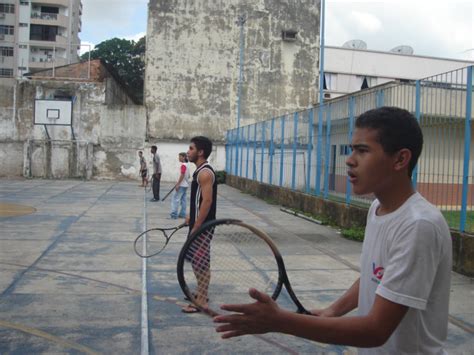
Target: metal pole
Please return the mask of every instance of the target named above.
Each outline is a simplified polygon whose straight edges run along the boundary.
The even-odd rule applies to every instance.
[[[318,128],[317,153],[316,180],[316,185],[315,187],[316,195],[320,196],[320,189],[321,167],[321,157],[322,153],[321,148],[323,115],[324,101],[324,58],[325,36],[325,0],[321,0],[321,13],[320,36],[320,55],[319,62],[320,60],[319,87],[319,106],[318,117],[319,121]]]
[[[240,39],[239,62],[239,74],[238,89],[237,112],[237,128],[240,128],[241,108],[241,95],[242,91],[243,73],[244,50],[244,25],[246,21],[246,15],[240,15],[236,23],[240,26]]]
[[[238,84],[237,107],[237,130],[240,131],[241,106],[241,94],[242,90],[243,72],[243,57],[244,53],[243,49],[244,43],[244,24],[246,21],[245,15],[240,15],[236,23],[240,26],[240,43],[239,66],[239,77]],[[236,161],[240,160],[239,159],[239,152],[237,148],[236,155]],[[235,175],[238,175],[238,169],[237,164],[235,170]]]
[[[470,155],[471,133],[471,126],[472,104],[473,80],[473,66],[467,67],[466,103],[465,129],[464,150],[463,178],[462,193],[461,211],[460,222],[460,231],[464,232],[466,227],[467,213],[467,208],[469,188],[469,175]]]

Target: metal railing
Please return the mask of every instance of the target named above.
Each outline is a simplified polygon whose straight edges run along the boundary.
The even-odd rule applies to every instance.
[[[474,174],[472,134],[473,66],[414,81],[402,82],[393,82],[334,99],[304,111],[296,112],[228,131],[226,147],[226,173],[265,183],[301,191],[328,199],[338,200],[344,203],[369,206],[373,196],[356,196],[351,193],[351,187],[346,176],[346,159],[350,152],[350,144],[356,118],[367,110],[383,106],[394,106],[406,109],[414,114],[419,121],[424,135],[424,147],[417,166],[413,174],[413,182],[419,192],[432,203],[440,208],[451,228],[474,234]]]

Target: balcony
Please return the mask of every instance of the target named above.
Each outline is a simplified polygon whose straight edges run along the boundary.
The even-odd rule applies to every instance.
[[[54,61],[52,58],[42,57],[31,57],[29,63],[29,68],[32,69],[46,69],[56,67],[63,66],[67,64],[67,60],[64,58],[56,58]]]
[[[34,0],[30,2],[33,4],[49,5],[53,5],[60,6],[69,7],[69,0]]]
[[[66,37],[60,35],[56,35],[55,37],[55,41],[47,40],[30,39],[30,45],[40,47],[58,47],[66,49],[68,46]]]
[[[57,26],[65,28],[68,28],[69,24],[69,19],[67,16],[60,14],[47,13],[37,12],[33,12],[31,15],[31,23],[33,24],[40,25]]]

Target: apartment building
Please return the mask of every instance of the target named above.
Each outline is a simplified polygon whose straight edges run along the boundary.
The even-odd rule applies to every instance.
[[[21,77],[24,73],[37,71],[77,62],[79,58],[78,51],[80,47],[79,33],[81,29],[82,4],[80,0],[35,0],[31,1],[9,0],[0,0],[0,77]]]

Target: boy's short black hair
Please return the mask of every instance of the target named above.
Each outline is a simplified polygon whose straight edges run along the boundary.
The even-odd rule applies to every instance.
[[[389,154],[393,154],[404,148],[409,149],[412,155],[409,165],[408,174],[410,177],[421,153],[423,144],[423,135],[419,124],[415,117],[407,110],[395,107],[383,107],[370,110],[358,117],[355,124],[356,128],[367,128],[376,130],[378,133],[378,141],[381,145],[384,151]]]
[[[151,148],[153,150],[157,150],[157,146],[156,145],[152,145]]]
[[[190,141],[195,144],[196,147],[198,151],[203,149],[204,154],[204,158],[207,159],[211,153],[212,151],[212,143],[209,138],[202,136],[194,136]]]

